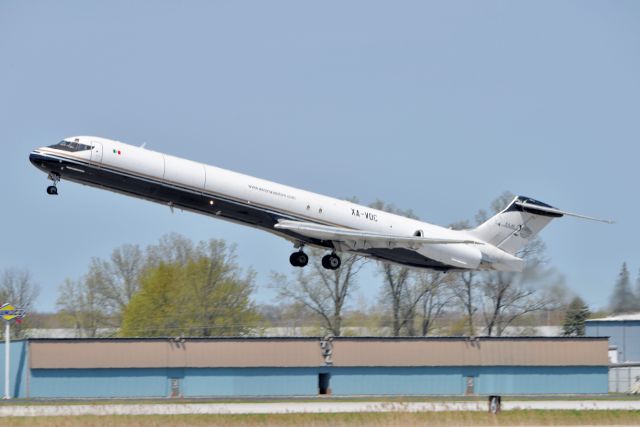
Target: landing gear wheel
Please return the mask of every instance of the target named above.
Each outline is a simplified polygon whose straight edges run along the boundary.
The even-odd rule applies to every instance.
[[[330,255],[325,255],[322,259],[322,266],[326,269],[335,270],[339,268],[341,264],[341,259],[335,254],[328,254]]]
[[[292,266],[297,267],[303,267],[307,265],[308,263],[308,256],[303,251],[299,251],[291,254],[290,259],[289,259]]]
[[[52,181],[53,181],[53,185],[47,187],[47,194],[52,195],[56,195],[58,194],[57,185],[56,187],[57,184],[60,180],[60,175],[56,173],[52,172],[48,174],[48,179]]]

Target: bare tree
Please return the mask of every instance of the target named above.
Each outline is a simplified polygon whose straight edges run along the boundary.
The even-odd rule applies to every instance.
[[[314,260],[310,263],[311,271],[299,270],[293,280],[282,274],[273,273],[272,286],[277,290],[278,294],[282,299],[303,305],[319,316],[325,329],[337,337],[341,334],[344,307],[351,293],[355,288],[357,275],[366,262],[362,257],[351,254],[342,254],[342,266],[336,270],[328,270],[323,268],[320,262],[322,253],[318,250],[310,250],[310,258]]]
[[[384,263],[381,268],[384,274],[385,287],[382,296],[382,306],[390,307],[393,337],[403,334],[408,336],[427,335],[433,326],[432,322],[440,316],[446,304],[450,301],[450,297],[447,293],[445,284],[450,282],[451,277],[443,273],[432,271],[412,269]]]
[[[10,303],[17,307],[25,310],[28,315],[32,310],[40,291],[39,286],[33,282],[30,272],[26,269],[22,270],[16,269],[5,269],[2,275],[2,280],[0,284],[0,304]],[[28,316],[27,323],[16,323],[12,329],[14,336],[21,337],[26,326],[28,326]]]
[[[410,274],[411,270],[407,267],[402,266],[389,263],[380,263],[379,271],[383,278],[385,284],[382,296],[384,304],[391,307],[392,331],[393,336],[400,336],[402,328],[407,324],[407,314],[406,312],[407,304],[403,304],[403,300],[408,294],[407,289],[410,282]]]
[[[483,312],[485,320],[485,330],[488,336],[494,335],[501,336],[507,327],[520,317],[533,312],[555,308],[563,303],[553,300],[553,288],[557,286],[563,281],[563,277],[554,270],[544,268],[538,263],[532,260],[522,273],[496,272],[486,273],[483,287],[485,308]]]
[[[127,305],[140,288],[140,274],[144,267],[146,260],[138,245],[125,244],[113,250],[109,260],[92,259],[86,280],[92,281],[95,285],[96,298],[100,300],[104,310],[113,319],[113,326],[119,326],[121,322],[123,313]]]
[[[453,275],[444,273],[428,271],[422,271],[417,275],[417,279],[419,286],[423,291],[420,301],[421,308],[420,331],[422,336],[427,336],[433,328],[434,321],[441,316],[445,308],[452,300],[455,296],[452,291]]]
[[[477,310],[477,305],[478,278],[480,277],[480,273],[476,271],[468,271],[466,272],[461,272],[456,274],[455,279],[452,285],[452,291],[455,298],[458,302],[465,316],[466,332],[469,336],[474,336],[476,333],[474,322],[474,316]]]
[[[76,337],[97,337],[99,328],[107,326],[107,316],[101,303],[98,293],[98,285],[94,279],[90,276],[86,276],[80,280],[66,279],[63,284],[59,287],[59,295],[56,304],[63,321],[71,322],[76,332]]]
[[[34,283],[29,270],[7,269],[3,273],[0,285],[0,297],[3,303],[8,302],[23,309],[27,312],[32,311],[35,302],[39,294],[40,290],[39,286]]]

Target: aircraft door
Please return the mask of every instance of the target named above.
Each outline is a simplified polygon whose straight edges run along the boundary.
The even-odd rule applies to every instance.
[[[98,142],[92,142],[92,146],[93,146],[91,154],[91,162],[94,163],[101,164],[103,154],[102,143]]]

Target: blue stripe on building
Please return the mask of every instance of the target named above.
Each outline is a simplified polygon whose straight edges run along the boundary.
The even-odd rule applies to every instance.
[[[473,369],[466,367],[411,367],[311,368],[231,368],[145,369],[38,369],[31,372],[29,397],[47,398],[132,397],[166,397],[170,395],[171,379],[179,380],[180,396],[187,397],[274,396],[313,396],[318,394],[319,374],[327,372],[330,376],[329,385],[334,396],[364,395],[465,395],[467,388],[467,378],[473,378],[473,394],[479,395],[506,394],[602,394],[608,392],[608,370],[607,366],[587,367],[582,366],[564,367],[480,367]],[[26,395],[17,393],[21,398]]]

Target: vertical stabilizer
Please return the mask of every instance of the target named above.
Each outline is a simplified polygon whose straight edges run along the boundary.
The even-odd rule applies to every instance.
[[[505,209],[468,233],[487,243],[495,246],[510,254],[515,254],[534,238],[552,219],[562,217],[564,213],[549,205],[531,198],[518,195]]]

